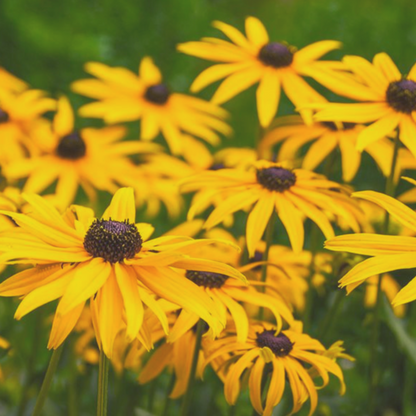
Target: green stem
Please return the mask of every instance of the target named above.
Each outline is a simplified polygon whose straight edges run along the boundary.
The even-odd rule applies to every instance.
[[[376,301],[374,308],[374,320],[370,343],[370,353],[369,376],[369,416],[374,416],[376,409],[376,396],[378,383],[377,370],[377,364],[376,355],[380,329],[381,290],[383,274],[378,277]],[[391,170],[386,182],[385,195],[394,196],[396,185],[394,179],[400,142],[396,136],[391,165]],[[386,212],[383,228],[383,233],[388,235],[389,225],[389,213]]]
[[[167,388],[165,400],[162,413],[162,416],[167,416],[169,412],[169,405],[170,397],[169,397],[175,383],[176,377],[175,378],[175,373],[173,370],[169,381],[168,388]]]
[[[318,228],[313,222],[311,226],[310,248],[311,256],[310,269],[310,273],[308,281],[308,290],[306,296],[306,303],[305,308],[302,319],[304,327],[304,331],[307,332],[309,329],[311,324],[312,312],[314,300],[314,288],[312,283],[312,279],[314,275],[315,271],[315,260],[316,254],[318,250],[318,241],[319,233]]]
[[[273,235],[276,217],[276,216],[273,212],[270,217],[267,225],[265,234],[266,246],[262,257],[262,261],[267,263],[262,264],[261,277],[261,282],[265,283],[267,278],[267,274],[268,266],[267,262],[269,257],[269,253],[273,240]],[[260,308],[259,313],[259,320],[264,320],[264,308]],[[258,289],[263,292],[265,291],[265,286],[262,286]]]
[[[204,331],[205,324],[203,320],[200,319],[197,325],[195,345],[189,378],[188,383],[187,390],[183,399],[182,404],[180,415],[183,416],[189,416],[189,409],[193,393],[193,389],[195,385],[194,381],[195,379],[196,372],[199,355],[200,349],[201,347],[202,335]]]
[[[317,338],[322,342],[326,335],[329,329],[331,328],[334,321],[345,298],[344,290],[338,289],[333,302],[329,310],[326,314],[323,322],[319,329]]]
[[[29,390],[35,376],[35,364],[39,349],[39,341],[42,339],[39,336],[43,320],[43,309],[38,309],[34,315],[35,320],[35,324],[33,326],[34,331],[33,332],[32,346],[27,365],[27,376],[26,376],[23,388],[22,397],[17,413],[17,416],[23,416],[25,412],[29,398]]]
[[[97,406],[97,416],[107,416],[108,389],[109,360],[102,349],[100,352],[99,373],[98,385]]]
[[[63,349],[63,345],[53,351],[48,367],[47,371],[44,378],[40,392],[38,397],[33,411],[32,416],[40,416],[51,385],[52,379],[55,372],[61,356]]]
[[[77,416],[78,413],[77,408],[77,392],[76,381],[77,377],[76,358],[74,350],[74,337],[71,340],[70,357],[69,361],[70,370],[68,392],[68,416]]]
[[[153,411],[155,394],[156,392],[158,380],[157,377],[150,382],[148,397],[148,402],[147,407],[149,412],[152,413]]]
[[[404,359],[405,366],[404,371],[404,383],[402,400],[402,404],[403,412],[404,416],[409,416],[414,415],[415,403],[414,392],[416,381],[416,368],[414,363],[406,357]],[[409,335],[414,337],[416,333],[416,304],[412,302],[409,306],[410,310],[409,314],[408,331]]]

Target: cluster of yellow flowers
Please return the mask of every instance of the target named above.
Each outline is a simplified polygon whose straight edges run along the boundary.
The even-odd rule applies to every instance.
[[[416,299],[416,280],[401,289],[388,271],[416,268],[416,213],[393,196],[402,170],[416,168],[416,64],[405,77],[385,53],[378,53],[371,62],[358,56],[346,56],[340,61],[319,60],[323,55],[341,46],[337,41],[321,41],[298,50],[285,42],[272,42],[259,19],[247,17],[244,34],[223,22],[213,23],[229,40],[213,38],[178,45],[179,52],[216,62],[197,77],[189,89],[194,93],[217,81],[223,80],[210,101],[172,91],[149,56],[141,60],[138,75],[124,68],[89,62],[85,70],[94,77],[73,82],[72,91],[95,100],[78,109],[81,117],[102,119],[105,127],[75,129],[74,112],[67,97],[53,99],[0,69],[0,161],[2,178],[0,200],[0,266],[21,265],[16,274],[0,283],[0,295],[22,299],[14,317],[18,320],[43,305],[58,300],[47,348],[58,349],[72,332],[80,333],[74,352],[95,365],[99,360],[95,342],[101,353],[101,367],[107,356],[119,373],[126,367],[138,371],[140,384],[151,381],[168,366],[176,377],[170,398],[183,396],[182,416],[188,414],[192,382],[210,365],[224,384],[224,395],[230,407],[235,405],[241,389],[248,384],[251,403],[258,415],[270,416],[283,397],[287,380],[293,396],[293,414],[309,399],[311,416],[319,404],[317,390],[328,384],[330,372],[341,381],[341,395],[345,390],[343,374],[336,358],[352,359],[338,343],[328,349],[304,332],[311,317],[309,292],[322,287],[328,275],[341,277],[346,267],[337,267],[338,255],[318,250],[310,234],[323,232],[328,250],[358,254],[339,283],[349,292],[367,280],[366,305],[379,305],[381,289],[397,307]],[[233,132],[225,120],[230,115],[221,105],[255,83],[258,117],[262,135],[250,148],[225,148],[213,154],[211,148]],[[372,191],[353,192],[350,183],[359,171],[363,149],[372,157],[387,181],[387,195]],[[136,220],[136,208],[145,207],[148,219],[166,209],[173,223],[184,212],[185,200],[181,194],[194,192],[186,222],[153,239],[154,226]],[[336,94],[361,103],[330,103],[303,79],[307,76]],[[282,90],[300,115],[276,117]],[[100,208],[99,190],[113,195],[107,210],[98,218],[91,207]],[[128,128],[120,123],[140,120],[140,139],[126,139]],[[344,185],[330,180],[339,148]],[[245,236],[226,229],[238,229],[234,214],[240,210],[246,217]],[[416,202],[416,193],[413,189],[400,197],[406,203]],[[376,234],[382,219],[385,234],[395,227],[398,236]],[[277,237],[288,240],[290,247],[276,244]],[[334,236],[339,230],[351,230],[353,234]],[[168,148],[152,141],[163,137]],[[325,176],[315,172],[325,162]],[[394,311],[403,317],[403,305]],[[304,241],[309,241],[310,251],[304,250]]]

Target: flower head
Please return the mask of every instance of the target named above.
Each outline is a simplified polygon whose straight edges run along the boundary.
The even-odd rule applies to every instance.
[[[359,133],[357,144],[357,149],[362,150],[371,144],[388,135],[398,128],[400,141],[416,156],[416,143],[414,139],[416,135],[416,63],[411,69],[407,76],[402,75],[390,57],[384,53],[378,53],[371,62],[359,56],[346,56],[343,61],[347,71],[332,71],[319,75],[319,81],[335,92],[343,96],[360,101],[363,103],[341,104],[328,103],[315,105],[319,110],[315,117],[317,121],[340,121],[356,123],[371,123]]]
[[[328,52],[339,47],[341,43],[334,41],[323,41],[312,44],[300,50],[284,42],[271,42],[267,32],[262,23],[256,17],[248,17],[245,22],[246,36],[230,25],[217,21],[213,22],[213,26],[221,31],[229,38],[231,42],[212,38],[206,38],[198,42],[189,42],[178,45],[178,50],[187,54],[219,63],[203,71],[195,80],[191,87],[191,91],[198,91],[210,84],[221,79],[225,78],[213,97],[212,101],[217,104],[223,103],[253,85],[259,83],[257,91],[257,106],[260,123],[264,127],[268,127],[278,109],[281,87],[292,102],[297,106],[307,103],[324,101],[323,97],[319,94],[303,80],[302,75],[308,75],[309,68],[316,68],[316,61],[322,56]],[[302,115],[310,117],[309,110],[301,110]]]
[[[101,219],[95,218],[92,210],[74,205],[63,216],[47,201],[38,196],[29,194],[23,195],[31,208],[28,214],[0,211],[13,219],[19,227],[3,233],[0,239],[0,262],[11,264],[25,264],[34,266],[9,278],[0,285],[0,295],[24,297],[15,314],[17,319],[48,302],[59,299],[48,347],[56,349],[73,329],[86,303],[89,299],[97,340],[106,355],[111,356],[116,335],[125,325],[127,340],[132,340],[138,336],[144,320],[144,305],[151,309],[161,322],[163,328],[168,331],[166,315],[155,302],[154,295],[165,299],[196,314],[207,322],[214,334],[218,334],[224,325],[214,303],[199,287],[178,273],[178,269],[198,269],[222,273],[234,278],[245,280],[244,276],[228,265],[192,256],[195,247],[212,244],[213,240],[195,240],[185,237],[164,237],[148,240],[153,228],[147,224],[135,224],[135,208],[133,190],[129,188],[121,188],[115,195]]]
[[[73,202],[80,186],[84,189],[92,201],[96,198],[95,190],[105,190],[113,193],[121,186],[129,186],[136,185],[137,170],[128,156],[139,153],[155,151],[158,147],[152,144],[135,141],[120,141],[126,133],[126,128],[119,126],[115,126],[99,129],[94,128],[74,129],[74,117],[70,102],[63,96],[58,103],[58,110],[51,125],[45,122],[34,131],[34,137],[43,153],[28,159],[23,159],[12,162],[6,166],[5,171],[7,177],[12,179],[27,178],[24,188],[24,192],[40,193],[56,181],[56,192],[53,198],[57,206],[63,209]]]
[[[240,382],[243,372],[247,371],[251,402],[254,408],[260,415],[271,416],[274,407],[279,403],[283,395],[287,377],[293,396],[293,408],[291,414],[299,411],[306,400],[310,399],[310,416],[315,411],[318,400],[317,390],[327,385],[329,380],[328,373],[334,374],[341,381],[341,395],[345,390],[342,371],[332,358],[323,355],[326,351],[320,342],[305,334],[292,331],[286,331],[276,332],[276,329],[268,324],[258,324],[250,325],[249,337],[245,343],[238,342],[232,331],[224,337],[214,341],[205,341],[204,346],[206,357],[206,364],[215,358],[223,356],[229,359],[222,366],[226,368],[224,378],[224,391],[226,400],[230,405],[234,405],[240,392],[241,386]],[[262,382],[264,378],[270,379],[265,402],[262,399]],[[323,386],[315,386],[313,378],[321,377],[323,381]],[[302,365],[304,363],[311,366],[308,370]],[[232,353],[230,357],[226,355]]]
[[[206,194],[206,201],[199,201],[200,204],[212,200],[212,194],[225,194],[224,199],[218,204],[205,223],[205,228],[211,228],[223,220],[226,216],[244,208],[248,208],[255,204],[248,217],[246,233],[249,255],[253,257],[258,243],[262,236],[271,215],[276,211],[286,229],[293,248],[297,252],[301,251],[304,241],[304,230],[303,226],[304,216],[315,222],[326,236],[334,235],[328,216],[338,216],[343,218],[353,230],[358,231],[360,227],[357,221],[360,211],[355,202],[350,199],[348,190],[344,187],[321,176],[305,170],[298,169],[290,170],[279,164],[263,160],[255,163],[254,170],[245,171],[234,169],[224,169],[201,173],[183,181],[182,191],[187,192],[206,188],[213,191]],[[190,213],[196,212],[191,206]]]
[[[228,114],[216,105],[194,97],[174,92],[163,82],[161,73],[150,57],[145,57],[141,62],[139,70],[139,76],[124,68],[112,68],[103,64],[90,62],[86,66],[87,72],[99,78],[76,81],[72,86],[73,90],[81,94],[99,101],[85,105],[80,110],[81,116],[103,118],[106,123],[114,123],[141,119],[141,139],[146,140],[152,140],[161,132],[172,152],[176,154],[184,154],[186,150],[182,138],[185,133],[196,136],[215,146],[219,143],[219,133],[228,135],[231,131],[229,126],[223,120]]]

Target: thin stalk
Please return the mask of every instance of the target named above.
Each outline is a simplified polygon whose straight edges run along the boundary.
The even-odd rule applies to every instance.
[[[181,409],[180,416],[189,416],[189,409],[191,402],[193,391],[195,384],[194,382],[196,373],[197,366],[201,344],[202,339],[202,335],[204,331],[205,323],[200,319],[197,325],[195,345],[189,378],[188,383],[187,389],[184,396]]]
[[[48,394],[51,384],[52,380],[61,356],[63,349],[63,345],[53,351],[44,379],[42,385],[40,392],[38,397],[33,411],[32,416],[40,416],[42,413],[43,406]]]
[[[309,329],[311,324],[311,318],[314,300],[314,289],[312,283],[312,279],[314,275],[315,269],[315,260],[318,249],[318,239],[319,235],[318,232],[318,228],[313,222],[312,224],[310,243],[311,260],[310,265],[310,273],[308,281],[308,290],[306,296],[306,303],[305,308],[302,319],[304,326],[304,330],[306,333]]]
[[[381,291],[383,274],[378,277],[376,301],[374,308],[374,320],[370,343],[370,353],[369,376],[369,416],[373,416],[375,414],[377,386],[378,385],[377,372],[377,362],[376,358],[377,346],[379,338],[380,327]],[[391,170],[389,176],[386,181],[385,194],[390,196],[394,196],[396,185],[394,179],[400,142],[396,136],[391,164]],[[389,225],[389,213],[386,212],[383,228],[383,233],[388,235]]]
[[[32,346],[27,365],[27,373],[23,387],[22,398],[17,412],[17,416],[23,416],[25,412],[29,398],[29,391],[35,375],[35,364],[39,349],[39,343],[41,339],[39,336],[43,320],[43,309],[38,309],[36,314],[35,312],[35,323],[33,326],[34,332],[33,330]]]
[[[333,302],[329,310],[326,314],[322,324],[319,329],[317,339],[322,341],[331,327],[336,318],[340,308],[345,298],[344,290],[338,289]]]
[[[270,217],[267,225],[265,234],[266,246],[262,257],[262,261],[265,262],[262,266],[261,275],[261,281],[262,283],[266,282],[268,266],[267,262],[269,257],[269,253],[273,240],[273,235],[276,217],[276,216],[273,212]],[[259,319],[263,321],[264,315],[264,309],[260,307],[259,314]],[[265,290],[265,286],[260,286],[259,291],[264,292]]]
[[[163,409],[162,414],[162,416],[167,416],[169,412],[169,408],[170,394],[174,385],[176,377],[175,378],[175,373],[173,370],[172,372],[166,393]]]
[[[97,408],[97,416],[107,416],[108,389],[109,360],[103,351],[101,349],[100,354],[99,370],[98,383]]]
[[[149,388],[148,401],[147,407],[149,412],[152,413],[153,411],[155,394],[156,392],[158,380],[157,377],[150,382]]]
[[[402,404],[403,412],[404,416],[412,416],[415,408],[415,393],[414,395],[416,380],[416,368],[414,363],[406,357],[404,359],[404,383],[402,400]],[[410,310],[409,314],[408,331],[409,335],[414,337],[416,334],[415,326],[416,322],[416,304],[412,302],[409,306]]]

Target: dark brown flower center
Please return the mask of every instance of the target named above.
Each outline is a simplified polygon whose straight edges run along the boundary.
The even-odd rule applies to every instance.
[[[262,348],[267,346],[276,356],[281,357],[285,357],[290,353],[293,348],[294,342],[293,344],[285,334],[281,333],[276,336],[274,330],[265,330],[261,333],[257,333],[257,339],[256,341],[258,346]]]
[[[76,160],[81,158],[85,156],[86,152],[86,145],[79,132],[74,132],[70,134],[61,138],[58,145],[56,149],[56,154],[60,157],[64,159]]]
[[[283,192],[288,189],[296,183],[296,175],[290,170],[279,167],[272,167],[268,168],[262,169],[257,170],[257,182],[267,189],[271,191]]]
[[[187,270],[185,276],[190,280],[199,286],[211,288],[218,288],[222,287],[225,282],[229,277],[225,275],[217,273],[199,271]]]
[[[388,87],[386,94],[386,99],[389,105],[396,111],[404,113],[409,114],[416,110],[416,82],[410,80],[404,79],[397,82],[391,82]]]
[[[322,125],[331,130],[336,131],[340,130],[340,128],[333,122],[321,122]],[[343,122],[342,124],[342,128],[341,130],[348,130],[353,129],[356,125],[356,123],[351,123]]]
[[[222,163],[216,163],[212,164],[209,168],[209,170],[216,171],[216,170],[220,170],[225,168],[225,165]]]
[[[9,121],[9,117],[8,113],[3,110],[0,107],[0,124],[5,123]]]
[[[154,104],[161,105],[165,104],[167,102],[170,95],[170,92],[168,88],[165,84],[160,84],[148,87],[146,91],[144,97],[145,95],[146,100]]]
[[[276,68],[280,68],[289,66],[293,61],[293,55],[292,48],[281,43],[276,42],[272,42],[265,45],[261,48],[258,55],[258,59],[264,64]]]
[[[121,262],[125,259],[131,259],[141,250],[142,244],[142,238],[135,225],[126,220],[123,222],[115,221],[111,220],[95,220],[86,233],[84,240],[84,249],[94,257],[100,257],[111,263]]]

